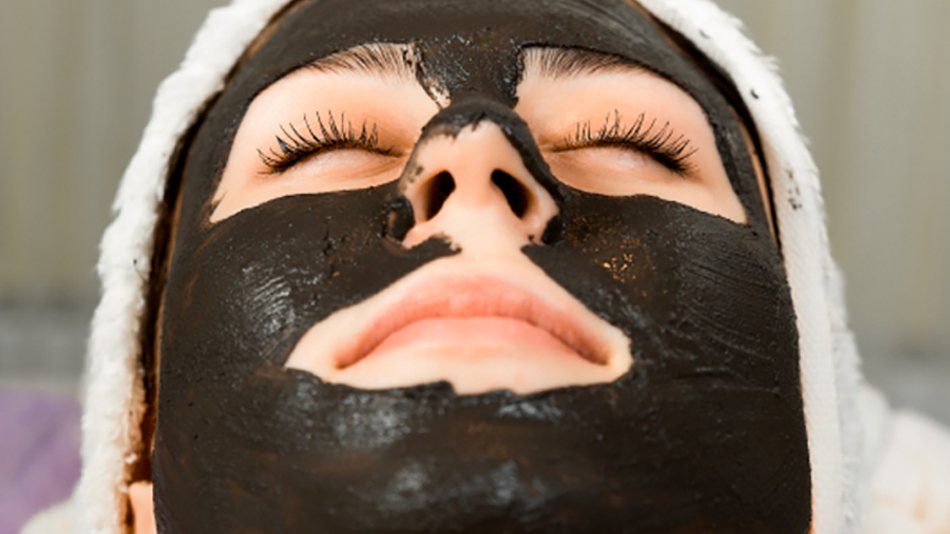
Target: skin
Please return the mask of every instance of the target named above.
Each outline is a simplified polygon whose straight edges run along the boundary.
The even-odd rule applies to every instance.
[[[525,119],[554,174],[578,190],[612,196],[649,195],[680,203],[745,224],[746,215],[728,180],[709,124],[697,102],[677,86],[646,70],[623,66],[575,76],[555,76],[539,68],[537,53],[528,53],[515,111]],[[408,75],[382,72],[324,71],[301,69],[274,83],[254,99],[239,129],[216,195],[211,221],[217,222],[281,196],[366,188],[397,180],[411,155],[420,130],[442,107]],[[501,223],[491,232],[485,231],[486,220],[511,215],[504,196],[466,185],[486,183],[485,175],[506,159],[510,146],[491,124],[429,146],[430,166],[451,170],[459,188],[436,221],[413,228],[403,243],[412,248],[434,235],[448,236],[457,247],[480,260],[495,255],[511,269],[529,235],[541,233],[551,214],[528,227]],[[372,389],[447,380],[459,391],[482,392],[504,386],[527,393],[549,388],[617,379],[633,362],[627,361],[608,372],[577,380],[586,371],[570,359],[533,361],[533,381],[527,385],[506,383],[507,374],[477,372],[498,346],[484,346],[471,355],[476,365],[463,365],[457,373],[443,368],[433,375],[431,369],[440,363],[417,358],[396,384],[392,379],[394,370],[406,363],[338,376],[337,382]],[[377,123],[382,145],[394,147],[393,154],[384,156],[356,148],[338,149],[308,158],[275,178],[256,152],[260,148],[276,149],[273,136],[282,125],[299,123],[300,110],[325,108],[344,113],[354,123]],[[564,142],[581,123],[599,124],[616,113],[626,117],[645,113],[661,122],[668,122],[694,146],[687,178],[675,174],[647,154],[624,147],[596,146],[563,150]],[[137,534],[155,533],[151,482],[134,483],[129,493]],[[470,340],[438,344],[435,360],[470,349]],[[380,104],[380,94],[390,94],[402,103],[398,109]],[[425,345],[426,330],[414,332],[414,345]],[[486,159],[491,165],[468,172],[459,171]],[[424,195],[411,191],[409,198],[417,206],[425,202]],[[515,358],[500,361],[502,366],[518,365]],[[757,181],[765,180],[756,159]],[[474,379],[461,378],[475,371]],[[324,322],[336,327],[332,317]],[[413,353],[420,347],[409,344]]]
[[[518,87],[518,104],[515,110],[528,124],[555,176],[583,191],[617,196],[645,194],[680,202],[743,224],[747,218],[728,180],[703,111],[690,96],[670,82],[642,69],[619,67],[575,77],[555,77],[542,73],[530,54],[524,79]],[[281,196],[365,188],[398,179],[422,128],[440,108],[414,79],[389,73],[337,72],[298,70],[275,83],[254,99],[239,129],[216,196],[217,205],[210,218],[214,223],[238,212]],[[273,134],[284,124],[300,124],[301,109],[330,109],[345,114],[354,125],[368,121],[379,125],[381,145],[394,147],[394,156],[383,156],[356,149],[343,149],[319,155],[273,179],[257,153],[257,148],[277,149]],[[696,152],[689,158],[696,171],[684,181],[648,156],[631,150],[612,147],[595,147],[563,151],[559,149],[578,123],[591,122],[596,127],[615,112],[632,119],[640,113],[670,124],[675,131],[689,139]],[[383,104],[380,98],[384,93],[401,102],[398,110]],[[505,148],[503,142],[489,146],[490,154],[499,156]],[[464,146],[458,152],[463,157],[476,159]],[[471,138],[458,144],[477,142]]]
[[[556,527],[563,531],[702,530],[801,532],[809,520],[808,468],[797,366],[797,330],[781,260],[769,234],[766,204],[740,122],[708,75],[627,6],[612,0],[540,0],[529,9],[492,3],[408,0],[355,9],[349,0],[302,3],[233,77],[184,148],[172,184],[180,180],[179,221],[162,302],[157,436],[151,463],[159,532],[243,529],[307,531],[315,524],[329,531],[470,529],[503,531]],[[377,143],[360,151],[349,145],[304,158],[279,159],[307,143],[300,131],[320,130],[328,126],[363,132]],[[347,68],[334,53],[356,45],[410,41],[414,47],[391,56],[404,68]],[[532,66],[532,46],[599,51],[593,67],[558,76]],[[663,142],[666,152],[602,142],[598,132],[626,132],[632,123]]]
[[[240,125],[215,198],[214,223],[282,196],[369,188],[397,180],[411,158],[432,171],[406,188],[417,221],[402,243],[409,249],[435,236],[445,236],[462,254],[443,261],[441,272],[463,276],[487,269],[505,274],[513,286],[537,287],[536,295],[549,295],[561,289],[521,254],[521,248],[540,235],[558,208],[547,192],[532,177],[496,124],[483,123],[455,135],[429,139],[420,148],[418,133],[448,101],[437,102],[413,79],[411,70],[396,72],[301,69],[271,85],[256,97]],[[745,224],[746,214],[732,188],[715,145],[712,129],[698,103],[676,85],[646,70],[623,65],[580,75],[545,72],[541,67],[539,49],[527,53],[515,112],[525,120],[553,174],[564,183],[586,192],[614,196],[647,195],[677,202]],[[340,311],[314,326],[290,356],[287,366],[310,371],[326,381],[367,389],[403,387],[446,380],[459,393],[482,393],[501,388],[524,394],[560,387],[613,381],[630,369],[629,339],[582,308],[569,310],[569,320],[596,331],[598,350],[607,353],[596,366],[562,350],[519,325],[470,317],[424,321],[398,331],[399,340],[344,368],[327,354],[329,348],[358,337],[372,320],[365,317],[401,292],[398,285],[369,300]],[[257,151],[278,152],[275,133],[292,128],[306,132],[300,114],[307,109],[326,109],[356,125],[370,124],[378,129],[379,143],[393,152],[384,156],[359,148],[338,149],[314,155],[275,175]],[[646,153],[627,147],[600,145],[572,149],[567,141],[581,124],[596,128],[619,117],[626,130],[641,113],[690,141],[687,175],[678,175]],[[529,203],[537,208],[516,216],[489,175],[497,168],[508,171],[529,190]],[[422,221],[428,182],[441,172],[450,172],[456,187],[436,217]],[[432,264],[413,274],[424,287],[439,276]],[[398,109],[384,104],[383,95],[400,101]],[[567,309],[577,301],[565,295]]]

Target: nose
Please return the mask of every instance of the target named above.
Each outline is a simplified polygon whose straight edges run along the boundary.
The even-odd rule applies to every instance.
[[[484,120],[465,126],[461,130],[424,137],[416,148],[409,171],[404,177],[401,186],[412,207],[415,223],[405,236],[403,245],[410,248],[432,237],[445,237],[465,255],[475,258],[494,257],[516,252],[529,243],[540,243],[546,225],[558,213],[557,205],[545,188],[531,175],[519,153],[494,121]]]

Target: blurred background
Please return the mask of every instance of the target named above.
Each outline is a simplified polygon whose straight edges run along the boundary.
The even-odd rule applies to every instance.
[[[869,380],[883,388],[894,405],[921,409],[950,425],[950,208],[950,33],[950,1],[941,0],[719,0],[722,5],[740,17],[766,53],[777,57],[823,176],[833,250],[846,275],[851,316]],[[94,272],[99,237],[109,219],[109,208],[118,180],[140,137],[157,83],[175,68],[208,9],[224,0],[1,0],[0,5],[0,427],[23,428],[41,418],[75,447],[77,409],[70,399],[77,390],[89,320],[99,291]],[[12,460],[0,465],[0,518],[0,533],[14,530],[26,511],[65,496],[41,492],[27,506],[13,501],[28,493],[25,484],[42,476],[24,473]],[[58,410],[36,412],[16,404],[26,393],[67,400]],[[48,434],[41,441],[5,442],[21,449],[0,459],[27,459],[36,444],[52,441]],[[75,452],[57,472],[78,473]]]
[[[950,221],[950,35],[950,1],[939,0],[719,0],[722,5],[740,17],[766,53],[776,56],[823,175],[833,250],[846,275],[851,316],[869,379],[883,388],[896,405],[919,408],[950,424]],[[75,392],[82,363],[87,326],[99,289],[94,273],[98,239],[109,218],[109,208],[119,178],[141,135],[157,83],[175,68],[208,9],[223,0],[2,0],[0,7],[0,315],[0,387],[41,389],[69,394]]]

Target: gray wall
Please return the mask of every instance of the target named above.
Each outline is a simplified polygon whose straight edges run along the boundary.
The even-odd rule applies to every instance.
[[[98,291],[93,273],[99,236],[109,217],[109,208],[120,175],[137,144],[149,113],[151,99],[158,82],[176,66],[210,6],[222,3],[197,0],[1,0],[0,7],[0,162],[0,298],[7,302],[83,304],[95,298]]]
[[[950,0],[720,0],[721,4],[745,20],[751,34],[770,55],[776,55],[823,174],[833,249],[849,280],[848,297],[854,325],[870,376],[900,402],[929,407],[950,423],[950,396],[942,390],[950,375],[950,240],[950,158],[946,157],[950,139],[950,42]],[[108,219],[108,209],[117,181],[141,134],[155,85],[175,67],[208,8],[220,0],[3,0],[0,4],[0,306],[0,380],[7,382],[56,377],[69,384],[80,366],[84,325],[98,290],[93,273],[98,237]]]

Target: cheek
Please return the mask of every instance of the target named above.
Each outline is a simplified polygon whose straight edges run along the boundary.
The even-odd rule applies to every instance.
[[[412,213],[400,202],[394,183],[381,187],[359,191],[283,197],[243,211],[212,226],[209,231],[193,229],[183,231],[169,279],[163,323],[163,365],[191,373],[197,368],[209,371],[220,368],[236,377],[267,361],[280,365],[306,330],[333,311],[369,297],[430,259],[446,254],[446,246],[435,243],[405,252],[395,240],[387,237],[388,214],[407,221]]]
[[[594,311],[623,329],[636,347],[634,372],[691,373],[699,361],[712,366],[721,366],[753,383],[769,383],[780,368],[788,402],[795,402],[797,387],[797,335],[794,310],[780,259],[769,237],[743,225],[678,204],[646,196],[630,198],[616,198],[567,192],[561,218],[564,236],[558,243],[526,249],[526,253],[550,275]]]

